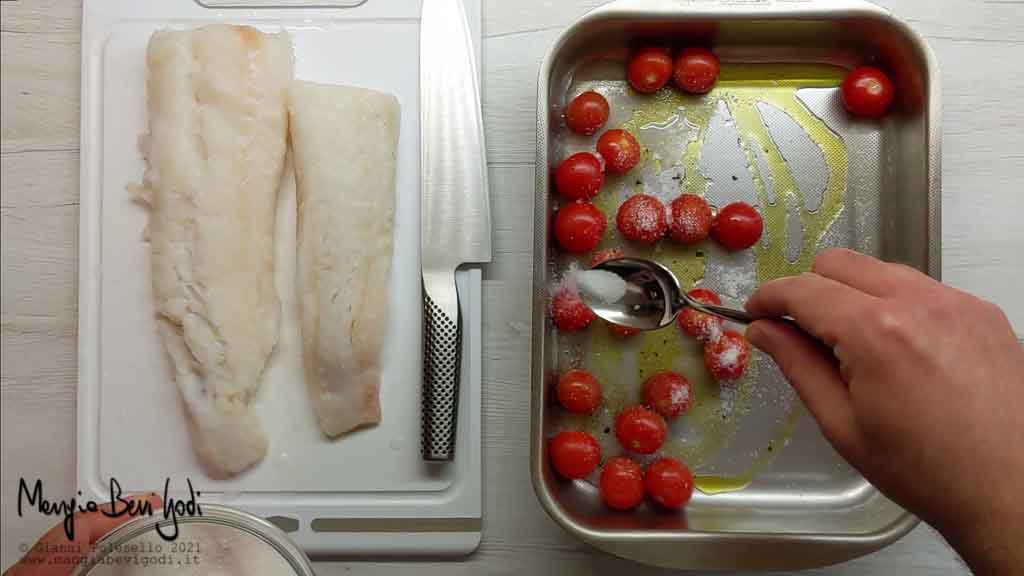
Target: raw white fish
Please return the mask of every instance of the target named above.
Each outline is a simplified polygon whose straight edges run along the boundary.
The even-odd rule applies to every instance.
[[[174,368],[174,376],[187,412],[192,442],[204,467],[214,477],[232,476],[261,461],[268,443],[261,422],[250,410],[250,401],[259,389],[265,364],[277,341],[281,306],[274,282],[273,244],[276,201],[287,149],[287,87],[292,77],[292,49],[287,34],[265,34],[251,27],[214,25],[188,31],[158,31],[151,37],[147,51],[149,131],[142,146],[148,164],[141,193],[150,206],[151,269],[159,331]]]
[[[298,210],[297,290],[300,312],[306,377],[320,429],[331,438],[363,425],[379,422],[380,356],[389,313],[387,300],[392,256],[396,160],[400,110],[395,97],[366,89],[296,81],[292,84],[289,103],[292,151],[297,180]]]

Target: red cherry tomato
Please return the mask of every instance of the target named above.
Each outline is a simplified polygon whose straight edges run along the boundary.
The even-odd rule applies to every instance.
[[[663,418],[658,414],[642,406],[632,406],[622,411],[616,419],[615,426],[616,435],[621,445],[628,450],[642,454],[651,454],[658,450],[664,442],[667,435],[667,426]]]
[[[713,218],[713,212],[704,198],[691,194],[684,194],[674,200],[670,206],[671,221],[669,229],[669,234],[673,240],[684,245],[690,245],[698,243],[704,240],[709,236]]]
[[[882,117],[889,109],[893,103],[895,92],[893,84],[887,75],[880,69],[868,66],[861,66],[851,71],[847,76],[842,85],[842,100],[848,111],[857,116],[872,118]]]
[[[607,100],[599,93],[592,91],[587,91],[574,98],[567,107],[565,115],[567,125],[571,131],[586,135],[593,135],[608,120],[610,109]]]
[[[637,335],[642,331],[640,330],[624,326],[609,323],[608,328],[611,334],[616,337],[622,339],[627,339]]]
[[[650,406],[659,414],[665,418],[675,418],[686,412],[691,406],[693,399],[693,388],[690,382],[683,376],[677,373],[669,371],[662,371],[647,379],[644,385],[644,393],[645,403]]]
[[[593,250],[600,242],[607,226],[607,216],[591,202],[578,201],[563,205],[555,215],[554,232],[557,240],[562,249],[571,253],[584,253]]]
[[[692,497],[694,486],[693,476],[688,468],[677,460],[669,458],[662,458],[650,464],[644,472],[644,483],[646,491],[656,503],[664,507],[673,510],[678,510],[684,507]]]
[[[673,62],[668,50],[658,47],[645,47],[635,52],[631,57],[628,64],[628,81],[636,91],[647,94],[655,92],[667,84],[672,73],[673,67]]]
[[[555,175],[556,187],[560,195],[570,200],[591,198],[597,195],[604,181],[603,169],[600,161],[595,155],[588,152],[580,152],[569,157],[560,164]]]
[[[553,297],[551,305],[551,312],[555,327],[564,332],[577,332],[586,329],[596,318],[595,314],[583,301],[578,292],[562,289]]]
[[[681,329],[690,336],[702,342],[709,342],[718,338],[721,334],[724,323],[722,319],[687,307],[679,315],[677,321]],[[709,304],[720,305],[721,301],[717,294],[710,290],[703,288],[698,288],[687,292],[689,296],[701,302]]]
[[[585,370],[573,369],[563,374],[559,379],[556,390],[559,403],[567,410],[574,413],[591,413],[601,404],[602,392],[601,385],[595,376]]]
[[[610,508],[623,511],[633,509],[641,503],[644,497],[644,489],[643,472],[638,464],[626,458],[616,457],[607,461],[602,470],[599,481],[599,492],[604,503]]]
[[[613,129],[605,132],[601,135],[597,143],[597,150],[604,160],[606,169],[611,173],[620,174],[626,173],[638,164],[641,151],[638,143],[634,136],[627,131],[619,129]]]
[[[763,218],[753,207],[744,202],[734,202],[724,207],[717,215],[712,225],[711,234],[717,242],[729,251],[740,251],[754,246],[761,237],[763,230]]]
[[[709,92],[715,85],[720,71],[719,59],[709,49],[692,47],[682,50],[676,59],[674,67],[674,79],[677,86],[684,91],[689,93],[702,94]]]
[[[665,209],[664,205],[655,197],[643,194],[639,194],[631,197],[621,206],[617,214],[617,226],[621,234],[627,239],[645,244],[654,244],[665,235],[667,228]]]
[[[584,478],[592,473],[600,463],[600,446],[596,439],[588,433],[575,431],[563,431],[550,440],[549,453],[551,464],[559,475],[567,479],[577,479]]]
[[[714,379],[719,380],[735,380],[740,378],[746,370],[749,361],[750,351],[750,346],[744,335],[734,331],[725,331],[718,339],[706,344],[704,350],[704,364]]]
[[[592,257],[591,262],[591,267],[595,267],[604,262],[625,257],[624,251],[620,248],[610,248],[596,252]]]

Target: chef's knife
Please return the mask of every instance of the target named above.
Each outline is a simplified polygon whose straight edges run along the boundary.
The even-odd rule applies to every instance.
[[[491,256],[490,217],[478,74],[475,62],[475,52],[461,0],[423,0],[420,46],[421,161],[422,167],[421,243],[424,320],[424,362],[422,408],[422,457],[428,461],[448,461],[454,459],[461,362],[462,328],[455,272],[461,264],[490,262]]]

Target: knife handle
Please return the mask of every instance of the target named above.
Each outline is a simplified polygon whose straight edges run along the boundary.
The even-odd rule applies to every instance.
[[[454,271],[442,273],[423,273],[424,350],[423,355],[422,425],[422,456],[425,461],[449,461],[454,460],[459,390],[462,343],[459,300]]]

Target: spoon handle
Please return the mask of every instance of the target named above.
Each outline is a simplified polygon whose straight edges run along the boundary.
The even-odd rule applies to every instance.
[[[735,322],[743,324],[750,324],[756,319],[744,311],[723,306],[702,303],[700,302],[689,302],[690,306],[702,312],[704,312]]]
[[[689,306],[702,312],[704,312],[735,322],[746,325],[758,319],[741,310],[731,308],[717,305],[708,304],[694,300],[687,302]],[[793,319],[789,316],[785,316],[771,319],[775,320],[782,321],[793,325],[799,327]]]

